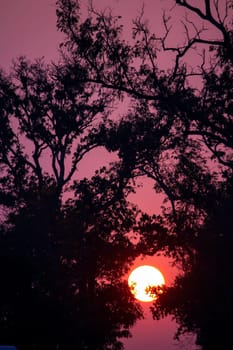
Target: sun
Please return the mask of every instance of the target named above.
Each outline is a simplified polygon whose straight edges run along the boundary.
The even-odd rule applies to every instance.
[[[148,265],[143,265],[134,269],[130,274],[128,280],[128,284],[132,293],[137,300],[144,302],[150,302],[156,299],[157,298],[156,294],[152,293],[150,290],[151,287],[155,287],[162,286],[165,284],[165,280],[163,274],[156,268],[152,266]]]

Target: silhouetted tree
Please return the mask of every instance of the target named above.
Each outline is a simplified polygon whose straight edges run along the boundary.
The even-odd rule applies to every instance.
[[[168,314],[173,315],[179,326],[176,335],[178,339],[181,334],[188,332],[194,332],[198,335],[196,341],[204,350],[215,348],[232,349],[232,339],[231,332],[233,316],[232,309],[233,288],[232,261],[233,252],[232,235],[232,185],[227,188],[222,188],[215,201],[209,202],[209,211],[203,226],[199,229],[198,234],[192,244],[195,253],[190,264],[186,266],[183,274],[177,277],[173,287],[167,288],[156,302],[152,310],[155,318],[159,318]]]
[[[21,58],[15,63],[11,78],[1,74],[1,95],[2,99],[1,106],[1,164],[2,168],[1,189],[4,196],[8,195],[8,202],[16,205],[18,196],[21,200],[26,193],[26,189],[30,186],[30,178],[40,196],[48,196],[48,191],[45,174],[50,172],[53,181],[50,185],[50,195],[58,203],[64,187],[70,181],[76,170],[77,165],[87,152],[97,146],[88,144],[85,139],[85,135],[94,124],[98,115],[104,116],[104,109],[108,100],[107,96],[97,96],[93,100],[93,89],[81,83],[73,89],[65,70],[46,65],[41,61],[30,63],[25,58]],[[47,168],[40,163],[43,157],[47,157]],[[85,75],[84,69],[79,72],[79,76]]]
[[[184,330],[197,332],[199,344],[205,349],[212,349],[215,343],[221,346],[221,342],[227,345],[232,314],[228,312],[232,307],[232,283],[218,277],[220,272],[213,276],[212,271],[226,271],[226,265],[231,266],[231,250],[227,248],[232,239],[228,240],[231,224],[222,230],[221,226],[232,222],[228,204],[231,200],[231,193],[233,148],[232,137],[233,120],[232,97],[232,1],[204,1],[202,5],[196,5],[184,0],[173,2],[185,9],[184,28],[184,37],[172,47],[167,44],[171,30],[170,23],[171,19],[164,14],[164,37],[159,37],[150,31],[142,15],[133,22],[133,36],[128,42],[123,38],[123,27],[118,16],[113,16],[111,12],[99,12],[91,7],[89,17],[81,22],[80,11],[80,3],[68,0],[57,1],[58,28],[66,34],[65,51],[65,61],[69,63],[70,75],[75,79],[75,65],[89,65],[87,81],[106,91],[110,91],[121,100],[130,99],[130,110],[120,121],[101,124],[99,128],[90,133],[90,137],[98,141],[110,151],[117,151],[125,172],[133,178],[139,176],[147,176],[155,181],[155,191],[164,193],[171,206],[164,206],[163,216],[144,216],[136,228],[141,234],[141,249],[153,253],[159,248],[176,258],[184,271],[184,276],[178,278],[174,286],[159,298],[154,313],[158,316],[171,312]],[[174,64],[165,71],[159,68],[159,58],[160,50],[170,53],[174,59]],[[193,48],[201,58],[198,65],[190,65],[186,58]],[[217,39],[206,36],[206,26],[215,30]],[[200,83],[192,86],[192,77],[198,77]],[[215,261],[216,254],[219,258],[219,266]],[[222,300],[217,304],[217,293]],[[215,287],[216,293],[209,295]],[[200,289],[203,283],[205,290]],[[216,213],[221,207],[221,213]]]
[[[106,108],[109,101],[108,94],[95,94],[92,87],[81,83],[73,89],[64,67],[45,66],[42,61],[31,63],[21,57],[15,64],[10,77],[1,72],[1,139],[0,143],[1,165],[0,189],[1,193],[1,206],[5,208],[6,217],[2,219],[0,241],[1,274],[2,278],[0,310],[0,342],[16,345],[18,349],[44,348],[51,349],[75,346],[80,349],[122,349],[121,338],[130,336],[129,329],[142,314],[139,306],[135,304],[126,284],[120,279],[127,270],[137,253],[128,236],[129,232],[136,221],[137,211],[134,206],[130,206],[125,198],[127,193],[132,191],[128,177],[121,170],[121,166],[113,165],[109,169],[103,168],[90,179],[78,180],[76,176],[77,167],[87,152],[97,147],[98,143],[89,142],[88,134],[107,114]],[[86,73],[82,70],[80,76]],[[64,194],[70,198],[64,199]]]
[[[169,33],[169,21],[164,15],[165,36],[161,38],[150,32],[140,15],[133,23],[133,37],[130,43],[122,38],[123,27],[119,22],[119,16],[114,17],[111,12],[99,12],[91,7],[89,17],[82,22],[79,15],[80,11],[80,5],[78,1],[57,1],[58,28],[66,34],[67,39],[65,43],[65,62],[69,63],[70,76],[76,81],[76,66],[89,65],[88,73],[85,78],[91,83],[104,91],[111,91],[123,100],[127,95],[131,100],[131,107],[130,116],[124,116],[119,124],[118,135],[116,131],[118,124],[113,125],[113,132],[104,131],[104,128],[110,130],[111,126],[105,124],[100,130],[100,135],[109,133],[109,149],[115,150],[118,148],[132,172],[134,165],[131,163],[141,162],[140,174],[149,176],[154,179],[158,191],[163,191],[170,201],[174,213],[178,203],[182,202],[182,196],[178,192],[175,181],[183,181],[183,186],[189,178],[198,174],[195,181],[199,179],[201,172],[205,178],[204,182],[210,182],[210,169],[205,163],[212,157],[227,168],[232,167],[232,130],[231,91],[230,87],[232,69],[230,56],[231,26],[226,23],[230,16],[231,7],[228,1],[222,15],[217,3],[210,8],[210,1],[205,2],[205,12],[188,4],[184,1],[176,3],[185,7],[216,28],[223,37],[218,40],[209,40],[202,37],[202,29],[198,30],[193,22],[187,22],[186,29],[186,42],[183,46],[171,47],[166,47],[166,40]],[[188,51],[196,45],[205,44],[211,48],[210,55],[214,60],[210,65],[205,65],[205,58],[196,72],[195,67],[190,71],[189,66],[182,61]],[[159,69],[159,62],[158,58],[160,50],[171,51],[175,54],[175,63],[173,68],[166,71]],[[193,75],[198,75],[202,81],[199,90],[188,82]],[[123,154],[123,148],[129,138],[134,138],[133,143]],[[197,185],[195,189],[191,186],[185,194],[189,196],[197,192]],[[152,149],[145,144],[139,146],[138,137],[151,144]],[[189,32],[188,24],[196,29],[193,38]],[[217,20],[213,19],[212,9],[215,5],[217,13]],[[224,55],[226,63],[222,65]],[[138,142],[138,151],[135,147]],[[221,84],[221,93],[219,88]]]

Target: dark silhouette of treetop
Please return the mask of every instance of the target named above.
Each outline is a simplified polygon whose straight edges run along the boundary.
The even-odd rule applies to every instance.
[[[127,270],[137,253],[127,235],[135,223],[137,210],[126,201],[125,194],[132,191],[129,180],[117,165],[99,170],[91,179],[78,180],[76,176],[78,165],[87,153],[101,144],[88,136],[107,115],[108,93],[95,95],[92,87],[81,83],[73,89],[64,66],[45,65],[42,61],[32,63],[21,57],[14,65],[11,76],[1,75],[1,111],[1,205],[5,210],[6,216],[1,226],[1,271],[4,283],[1,292],[1,323],[0,338],[2,343],[14,344],[19,348],[54,348],[59,344],[60,349],[75,345],[79,348],[99,349],[104,347],[121,348],[120,338],[129,336],[129,329],[141,315],[139,307],[135,304],[126,284],[120,278]],[[69,192],[72,196],[66,199]]]

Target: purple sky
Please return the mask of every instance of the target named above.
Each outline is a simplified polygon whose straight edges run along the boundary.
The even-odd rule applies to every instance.
[[[55,60],[58,58],[57,50],[59,43],[62,39],[62,35],[56,32],[55,0],[0,0],[0,65],[7,70],[11,64],[12,59],[20,55],[25,55],[31,59],[44,56],[46,61]],[[173,337],[176,325],[168,318],[161,321],[152,321],[151,317],[148,310],[148,303],[145,306],[146,315],[146,319],[137,323],[133,330],[133,337],[125,342],[125,350],[139,350],[144,349],[149,350],[156,349],[160,350],[195,349],[192,338],[180,343],[174,342]],[[123,20],[128,31],[131,26],[130,20],[141,11],[142,0],[95,0],[94,3],[98,8],[103,8],[107,5],[113,8],[115,13],[123,16]],[[140,205],[142,209],[152,213],[158,210],[161,200],[153,191],[151,181],[144,182],[144,187],[138,190],[136,200]],[[161,22],[161,8],[171,6],[171,0],[144,0],[145,6],[145,17],[149,19],[153,27]],[[170,266],[167,259],[163,258],[155,257],[143,261],[144,264],[153,264],[163,272],[167,281],[171,281],[174,276],[174,270]],[[99,161],[104,155],[101,153],[88,156],[81,172],[84,174],[90,170],[90,165],[94,163],[99,166]]]

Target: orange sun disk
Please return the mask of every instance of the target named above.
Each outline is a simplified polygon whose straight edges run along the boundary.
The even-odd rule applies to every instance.
[[[143,265],[134,269],[130,274],[128,280],[128,284],[131,291],[135,298],[140,301],[145,302],[149,302],[153,301],[157,298],[156,294],[150,292],[150,288],[157,287],[161,287],[165,284],[165,280],[163,274],[156,268],[152,266],[148,265]]]

